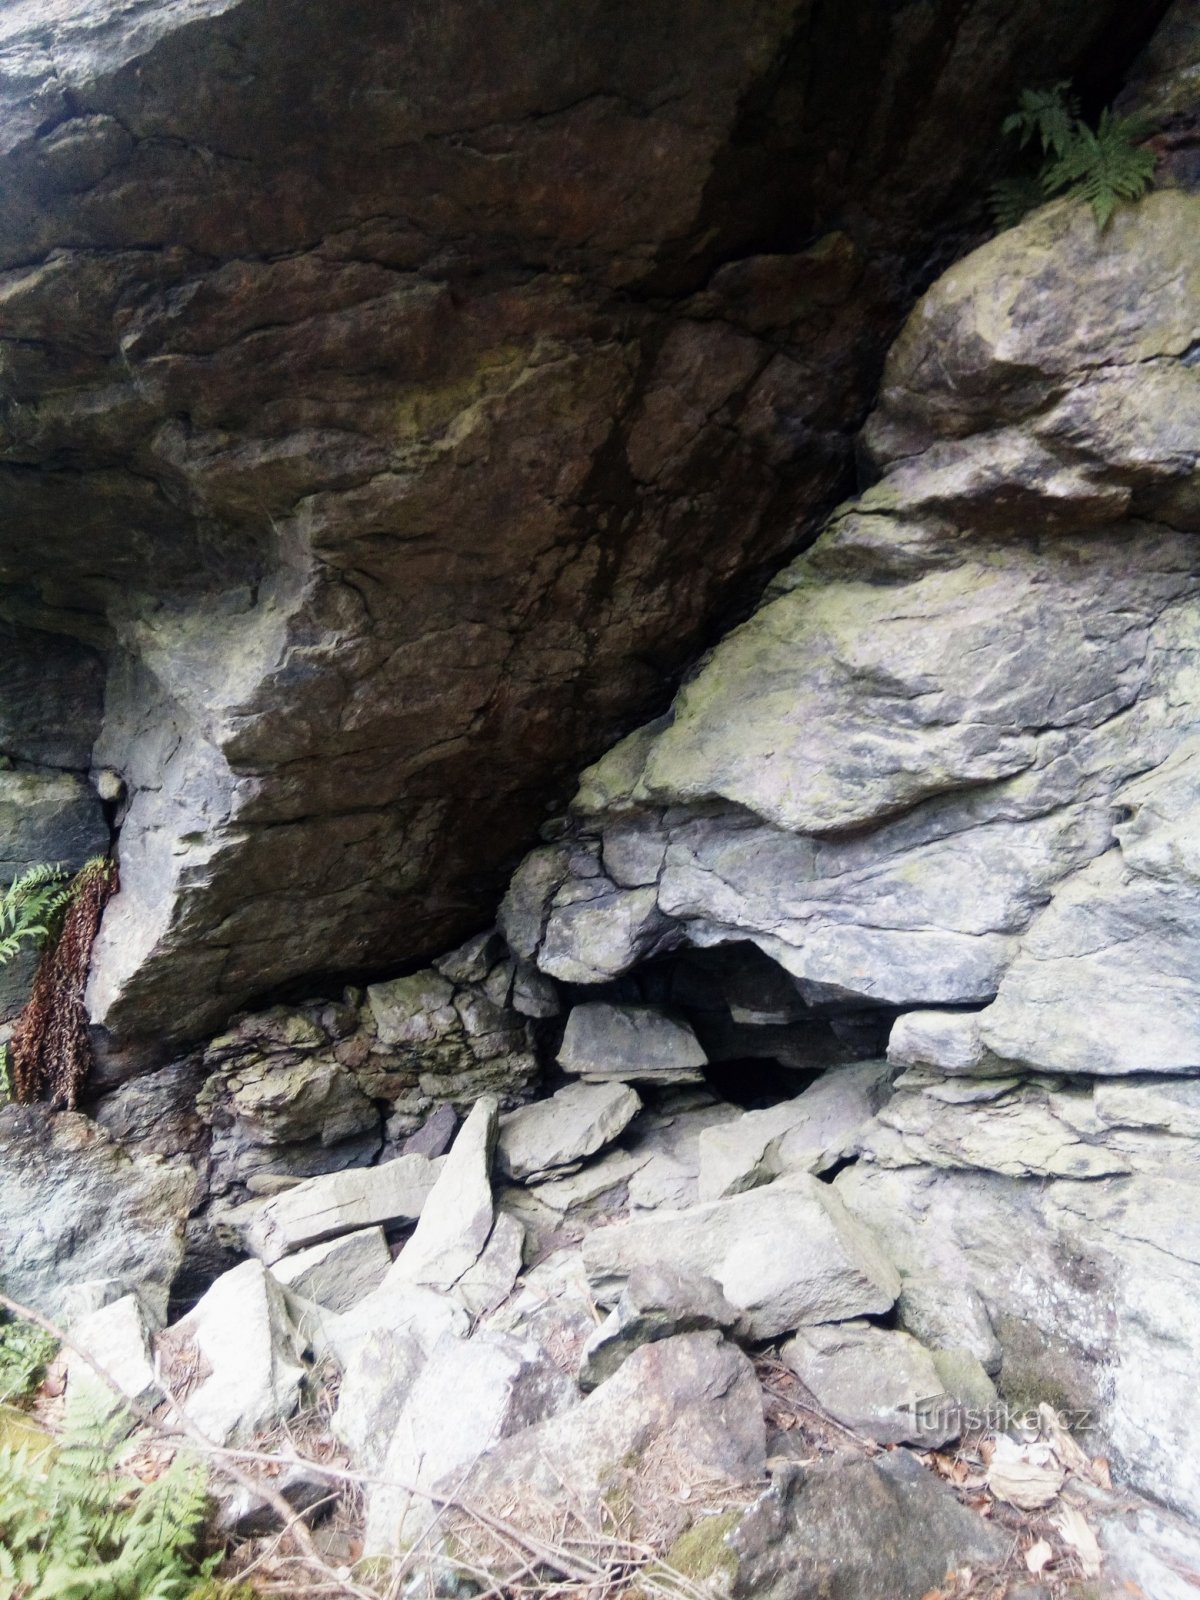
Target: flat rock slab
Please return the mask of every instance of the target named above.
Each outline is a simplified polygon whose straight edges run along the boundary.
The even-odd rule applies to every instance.
[[[891,1308],[900,1290],[900,1278],[867,1229],[853,1219],[829,1187],[806,1175],[791,1175],[761,1189],[677,1211],[664,1211],[592,1231],[583,1242],[584,1260],[593,1289],[602,1304],[614,1304],[633,1271],[640,1266],[663,1266],[685,1276],[705,1275],[716,1280],[730,1303],[745,1314],[745,1332],[753,1339],[770,1339],[808,1324],[882,1313]]]
[[[545,1100],[532,1103],[501,1118],[496,1161],[502,1173],[526,1182],[546,1178],[585,1159],[616,1139],[642,1107],[637,1091],[622,1083],[570,1084]]]
[[[659,1083],[701,1082],[708,1059],[690,1024],[653,1006],[591,1002],[572,1008],[557,1059],[564,1072],[592,1081],[612,1080]]]
[[[909,1334],[853,1321],[804,1329],[781,1348],[781,1358],[801,1380],[823,1409],[850,1429],[884,1444],[916,1443],[936,1448],[959,1433],[956,1402],[947,1395],[932,1353]]]
[[[246,1249],[269,1264],[302,1247],[376,1224],[417,1220],[440,1172],[442,1158],[432,1161],[421,1155],[407,1155],[373,1168],[355,1168],[310,1179],[243,1213],[242,1236]]]
[[[757,1482],[765,1469],[765,1435],[760,1390],[748,1357],[714,1332],[686,1334],[643,1347],[580,1405],[504,1440],[479,1460],[464,1479],[444,1478],[442,1487],[463,1503],[485,1511],[520,1504],[523,1524],[541,1526],[541,1518],[579,1517],[584,1527],[602,1525],[605,1505],[629,1505],[635,1537],[642,1521],[678,1513],[678,1492],[703,1484],[711,1494],[714,1480],[740,1485]],[[489,1574],[501,1581],[512,1571],[513,1549],[485,1548]],[[451,1533],[472,1548],[473,1530],[455,1523]]]
[[[870,1061],[831,1068],[797,1097],[703,1130],[699,1142],[699,1193],[702,1200],[717,1199],[756,1187],[788,1171],[821,1172],[849,1152],[859,1132],[888,1097],[892,1068],[885,1062]]]
[[[286,1289],[334,1312],[347,1311],[380,1284],[392,1265],[383,1227],[375,1226],[320,1243],[276,1261],[271,1268],[272,1276]]]
[[[730,1588],[735,1600],[918,1600],[942,1584],[947,1572],[999,1563],[1007,1556],[1011,1537],[959,1503],[952,1490],[904,1450],[869,1460],[793,1469],[751,1508],[727,1538],[733,1572]]]

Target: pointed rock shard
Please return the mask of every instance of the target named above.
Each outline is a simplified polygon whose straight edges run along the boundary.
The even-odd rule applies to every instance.
[[[494,1213],[490,1175],[498,1128],[498,1103],[494,1096],[484,1096],[477,1101],[459,1132],[423,1208],[417,1228],[390,1272],[395,1280],[447,1291],[479,1260],[493,1229]]]

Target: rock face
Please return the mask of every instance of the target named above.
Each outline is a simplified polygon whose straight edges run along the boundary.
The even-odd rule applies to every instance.
[[[632,4],[443,7],[427,0],[397,14],[361,0],[92,1],[75,7],[6,6],[0,28],[1,323],[6,406],[0,431],[0,567],[6,587],[3,745],[54,824],[19,850],[75,858],[107,832],[99,776],[120,831],[122,891],[105,920],[90,992],[94,1017],[116,1036],[198,1037],[253,993],[331,970],[380,970],[449,946],[476,924],[567,772],[656,705],[739,580],[793,547],[820,508],[848,485],[851,439],[874,386],[880,356],[938,239],[949,240],[976,202],[1000,119],[1023,84],[1087,68],[1098,83],[1120,67],[1161,10],[1082,0],[1055,7],[970,0],[953,25],[886,8],[855,29],[807,0]]]
[[[751,940],[788,970],[813,1006],[851,998],[923,1011],[921,1028],[905,1025],[898,1061],[996,1075],[1007,1065],[1063,1073],[1200,1072],[1200,884],[1192,845],[1200,823],[1200,748],[1194,737],[1200,608],[1194,442],[1200,427],[1200,374],[1189,356],[1200,328],[1199,197],[1169,189],[1121,211],[1103,236],[1080,206],[1050,205],[954,266],[923,299],[889,358],[879,407],[865,434],[880,481],[840,511],[810,552],[779,577],[765,606],[721,645],[680,696],[669,718],[629,737],[582,780],[575,856],[619,831],[625,858],[646,861],[659,947]],[[983,1008],[976,1017],[935,1011],[944,1006]],[[566,872],[554,903],[575,892]]]
[[[169,1290],[183,1254],[185,1221],[195,1188],[194,1174],[184,1166],[171,1166],[156,1157],[131,1157],[99,1128],[79,1114],[50,1115],[41,1108],[0,1107],[0,1284],[7,1295],[53,1318],[66,1310],[72,1288],[96,1280],[115,1280],[116,1293],[105,1294],[107,1300],[134,1289],[157,1321],[164,1320]]]

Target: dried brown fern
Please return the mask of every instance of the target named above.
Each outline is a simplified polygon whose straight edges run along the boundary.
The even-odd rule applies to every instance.
[[[16,1100],[26,1104],[47,1098],[55,1109],[73,1109],[92,1063],[84,996],[92,949],[105,905],[117,888],[117,868],[111,860],[91,861],[76,878],[58,937],[47,946],[40,962],[29,999],[16,1024],[9,1047],[13,1090]]]

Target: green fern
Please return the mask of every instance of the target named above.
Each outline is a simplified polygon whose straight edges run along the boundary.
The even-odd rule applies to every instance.
[[[23,1399],[35,1389],[44,1375],[45,1368],[57,1350],[56,1341],[34,1325],[15,1319],[0,1321],[0,1405]]]
[[[12,960],[24,945],[36,945],[50,935],[56,919],[69,903],[74,889],[64,869],[59,865],[43,864],[32,867],[16,878],[0,896],[0,966]]]
[[[122,1472],[117,1456],[128,1418],[113,1419],[93,1398],[73,1402],[62,1442],[51,1450],[0,1448],[0,1600],[240,1600],[250,1592],[213,1579],[217,1558],[199,1559],[207,1498],[204,1469],[180,1456],[158,1480],[146,1486]]]
[[[1037,170],[999,180],[991,190],[991,205],[998,227],[1011,227],[1037,205],[1059,194],[1077,198],[1090,205],[1100,230],[1106,228],[1118,204],[1140,200],[1152,180],[1157,157],[1141,144],[1152,129],[1142,118],[1119,118],[1106,109],[1093,130],[1081,117],[1078,103],[1064,82],[1045,90],[1024,90],[1019,107],[1003,124],[1003,134],[1016,136],[1021,149],[1038,144],[1043,159]]]
[[[1155,171],[1156,157],[1153,152],[1138,146],[1149,130],[1143,119],[1119,118],[1106,109],[1094,131],[1081,121],[1072,139],[1047,166],[1040,179],[1047,195],[1067,191],[1090,205],[1100,228],[1104,230],[1120,201],[1136,202],[1146,191]]]
[[[1021,96],[1018,110],[1007,118],[1002,126],[1003,135],[1018,134],[1020,147],[1024,148],[1036,139],[1040,144],[1044,155],[1062,155],[1071,144],[1079,111],[1078,101],[1070,91],[1070,83],[1063,81],[1046,90],[1025,89]]]

